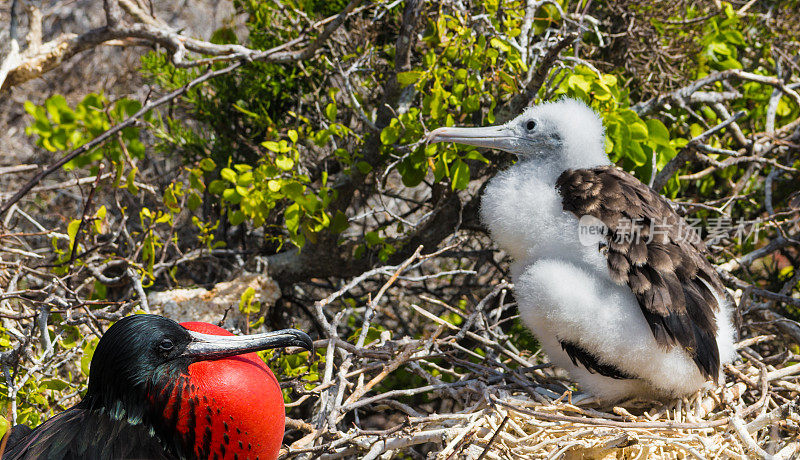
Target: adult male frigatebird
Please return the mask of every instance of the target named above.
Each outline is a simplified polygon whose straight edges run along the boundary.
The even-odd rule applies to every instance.
[[[481,202],[481,216],[495,241],[515,260],[512,271],[521,319],[532,330],[553,362],[569,371],[585,389],[602,399],[615,400],[630,396],[680,396],[696,391],[709,379],[717,380],[721,364],[735,358],[734,331],[730,317],[730,302],[718,274],[705,257],[706,248],[664,198],[632,176],[612,166],[605,152],[603,124],[595,112],[580,101],[564,99],[526,109],[521,115],[504,125],[479,128],[438,128],[429,135],[429,142],[453,142],[501,150],[518,155],[517,163],[494,177],[487,186]]]
[[[272,460],[277,457],[284,433],[284,410],[283,397],[276,379],[264,362],[253,352],[276,347],[299,346],[311,350],[314,344],[304,332],[291,329],[246,336],[235,336],[221,328],[207,323],[192,322],[179,324],[161,316],[141,314],[125,317],[110,327],[99,341],[91,362],[88,389],[81,402],[48,420],[25,435],[18,434],[23,428],[16,427],[3,456],[3,460],[30,459],[182,459],[186,458],[253,459]]]

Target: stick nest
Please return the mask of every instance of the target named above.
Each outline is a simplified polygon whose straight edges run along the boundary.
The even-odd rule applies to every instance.
[[[796,458],[800,452],[800,406],[795,402],[800,394],[800,369],[791,339],[780,335],[780,329],[762,321],[744,322],[738,347],[740,358],[724,367],[719,385],[712,382],[692,396],[673,401],[629,400],[610,406],[579,392],[563,370],[550,365],[542,353],[525,351],[516,337],[506,334],[500,326],[514,317],[503,316],[506,310],[515,313],[515,303],[505,300],[512,286],[503,281],[473,307],[461,305],[459,309],[429,296],[419,296],[421,306],[411,301],[392,303],[391,309],[379,304],[393,283],[403,284],[401,273],[419,268],[425,260],[418,253],[403,265],[383,268],[390,277],[363,311],[363,331],[374,321],[406,315],[429,324],[421,338],[392,340],[388,330],[378,340],[365,344],[364,335],[346,341],[339,338],[319,340],[318,346],[327,346],[324,374],[320,363],[321,382],[290,407],[315,402],[308,412],[287,424],[303,433],[289,433],[290,445],[283,453],[283,458],[384,458],[551,459],[738,458]],[[319,316],[338,293],[314,305]],[[400,370],[419,378],[397,380]],[[324,326],[335,332],[337,319]],[[772,333],[756,335],[755,330]]]

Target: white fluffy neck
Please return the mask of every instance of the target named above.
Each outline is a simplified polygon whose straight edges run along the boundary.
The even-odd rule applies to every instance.
[[[568,168],[583,168],[610,164],[602,151],[602,159],[595,155],[585,156],[564,161],[564,156],[553,156],[549,159],[525,158],[508,169],[497,174],[488,184],[481,202],[481,216],[496,243],[518,262],[523,264],[532,260],[547,257],[584,259],[586,249],[577,242],[577,218],[563,209],[562,199],[555,187],[557,178]]]

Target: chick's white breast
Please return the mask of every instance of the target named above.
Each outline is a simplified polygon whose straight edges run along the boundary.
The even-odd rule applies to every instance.
[[[487,186],[481,201],[481,219],[489,230],[494,241],[513,258],[520,269],[542,258],[555,258],[570,261],[604,278],[609,277],[605,259],[596,247],[582,246],[578,241],[578,218],[563,210],[562,198],[555,189],[555,181],[558,174],[547,166],[530,163],[519,164],[496,175]],[[517,272],[517,266],[511,270]]]

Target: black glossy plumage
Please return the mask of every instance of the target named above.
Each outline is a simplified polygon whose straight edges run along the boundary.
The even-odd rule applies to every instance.
[[[682,346],[693,359],[704,376],[717,380],[720,366],[719,349],[716,340],[717,329],[715,315],[721,310],[716,297],[725,298],[727,294],[717,273],[705,257],[707,250],[700,237],[691,233],[688,225],[657,192],[627,173],[612,166],[604,166],[595,168],[568,170],[561,174],[555,185],[562,197],[563,209],[579,217],[590,215],[602,221],[607,227],[604,249],[611,278],[619,284],[626,283],[631,289],[658,344],[665,347]]]
[[[562,348],[567,354],[575,366],[581,365],[591,373],[597,373],[604,376],[616,379],[630,379],[635,378],[614,366],[609,364],[600,363],[598,359],[592,354],[577,344],[572,342],[559,340]]]
[[[134,425],[122,420],[113,420],[107,415],[77,405],[48,420],[38,427],[24,438],[15,443],[8,443],[3,459],[80,460],[134,459],[173,459],[182,457],[170,453],[152,431],[143,424]],[[91,436],[87,436],[90,432],[86,429],[87,425],[92,427]]]
[[[174,321],[156,315],[134,315],[122,319],[108,329],[98,344],[91,364],[89,384],[86,395],[80,403],[48,420],[30,432],[7,444],[2,460],[35,459],[111,459],[126,458],[171,459],[188,457],[177,440],[173,440],[160,416],[167,401],[163,398],[147,398],[166,380],[180,380],[186,377],[191,360],[180,356],[191,340],[189,333]]]

